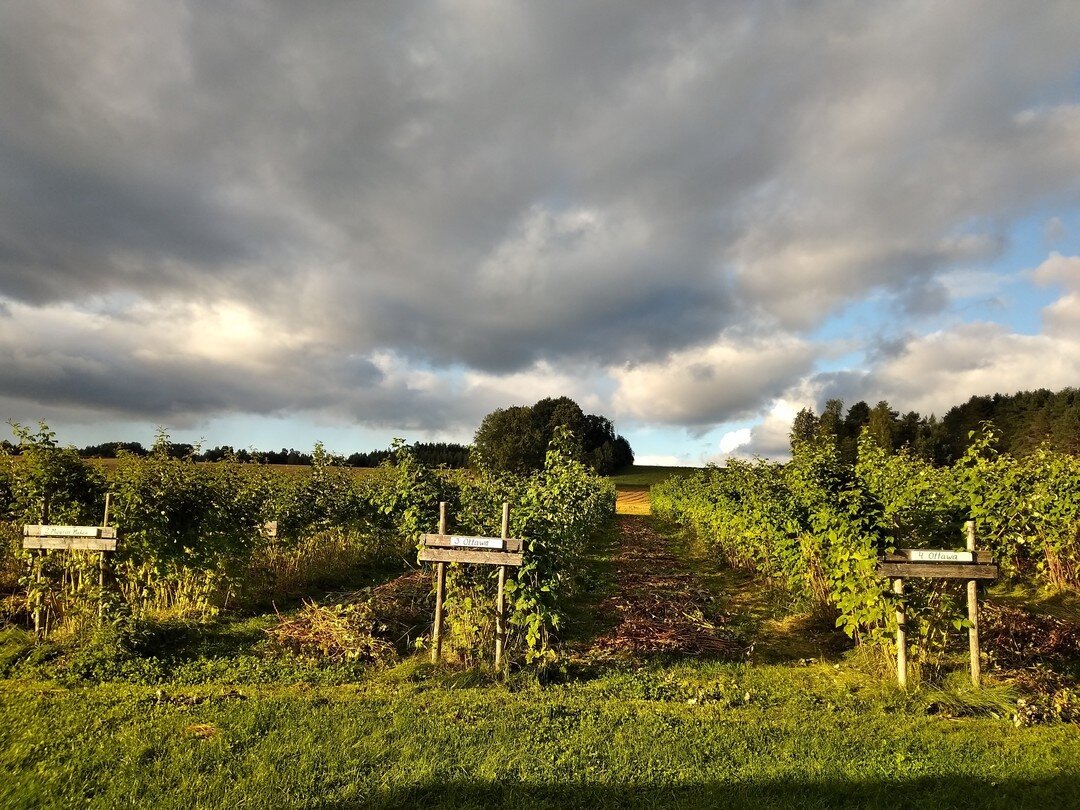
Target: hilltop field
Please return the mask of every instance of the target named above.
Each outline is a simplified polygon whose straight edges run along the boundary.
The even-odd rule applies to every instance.
[[[651,500],[649,494],[652,486],[673,477],[684,477],[692,474],[697,468],[636,465],[608,477],[617,488],[617,514],[634,515],[651,515]]]

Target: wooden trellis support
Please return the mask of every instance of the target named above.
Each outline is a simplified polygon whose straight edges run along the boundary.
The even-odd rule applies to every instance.
[[[523,560],[523,540],[509,537],[509,503],[503,503],[501,538],[447,535],[446,502],[440,502],[439,533],[421,535],[423,547],[418,554],[418,562],[436,562],[436,599],[431,656],[433,664],[441,659],[443,612],[445,593],[446,565],[452,563],[499,565],[496,611],[496,633],[494,662],[496,670],[501,667],[506,637],[506,619],[505,588],[507,567],[521,567]]]
[[[906,618],[903,600],[905,578],[931,578],[962,579],[967,581],[967,607],[969,627],[969,650],[972,685],[981,686],[981,673],[977,595],[978,580],[992,580],[998,577],[998,569],[991,552],[976,550],[975,523],[969,520],[965,524],[966,551],[956,551],[941,549],[900,549],[879,559],[876,573],[892,578],[892,591],[897,596],[896,609],[897,678],[902,689],[907,687],[907,659]]]

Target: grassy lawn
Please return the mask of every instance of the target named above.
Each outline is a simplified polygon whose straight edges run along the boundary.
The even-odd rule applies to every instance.
[[[917,704],[868,688],[828,667],[709,665],[683,663],[609,675],[564,686],[460,686],[417,665],[355,686],[336,687],[160,689],[115,685],[69,689],[41,684],[5,683],[0,701],[0,765],[6,774],[0,788],[3,807],[75,806],[116,807],[375,807],[527,805],[536,806],[834,807],[840,805],[895,807],[1076,807],[1080,802],[1080,748],[1075,727],[1016,728],[992,718],[952,720],[928,717]]]
[[[1080,746],[1074,726],[1020,729],[994,718],[952,720],[928,716],[919,702],[867,684],[861,676],[827,664],[798,667],[683,662],[608,673],[584,682],[542,686],[524,683],[474,685],[416,664],[404,665],[355,685],[332,687],[159,688],[114,684],[69,689],[44,683],[4,683],[0,706],[0,803],[5,807],[74,806],[234,807],[461,806],[772,806],[832,807],[840,804],[884,806],[1066,807],[1080,805]]]
[[[619,620],[603,607],[619,587],[618,536],[598,540],[565,640],[563,665],[543,679],[517,671],[504,684],[485,671],[430,666],[421,653],[386,668],[334,665],[268,655],[263,631],[275,621],[273,615],[237,619],[199,632],[162,639],[163,656],[136,670],[119,669],[104,684],[70,678],[49,679],[46,668],[0,685],[0,807],[232,807],[265,808],[428,807],[1080,807],[1080,732],[1071,724],[1016,728],[1008,718],[1008,689],[996,685],[975,694],[958,679],[945,687],[898,692],[889,673],[838,642],[835,632],[804,617],[791,617],[750,577],[715,567],[676,535],[657,536],[718,599],[718,609],[731,617],[723,626],[746,650],[738,661],[687,655],[611,657],[590,652],[590,640]],[[678,572],[662,571],[672,589],[679,591]]]

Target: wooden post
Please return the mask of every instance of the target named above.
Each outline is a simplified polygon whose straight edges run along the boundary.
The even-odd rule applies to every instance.
[[[498,589],[496,615],[496,639],[494,664],[497,671],[501,668],[505,638],[505,587],[507,566],[501,564],[498,575]],[[510,506],[508,502],[504,502],[502,518],[501,536],[504,540],[509,538],[509,510]]]
[[[106,551],[101,551],[99,557],[99,622],[103,619],[105,606],[104,597],[104,593],[106,577]],[[110,515],[111,499],[111,493],[106,493],[104,509],[102,521],[102,528],[107,527]]]
[[[33,566],[35,566],[33,580],[33,585],[35,592],[33,619],[35,636],[40,638],[42,634],[41,619],[42,621],[43,597],[42,588],[43,576],[42,572],[43,558],[47,552],[39,550],[34,556]],[[49,524],[50,514],[50,499],[47,492],[43,497],[41,521],[43,525]]]
[[[437,575],[436,597],[435,618],[431,656],[432,663],[437,663],[441,658],[443,611],[443,607],[445,591],[446,569],[446,562],[439,562],[436,566]],[[439,534],[444,536],[447,532],[447,502],[439,502]]]
[[[906,691],[907,685],[907,660],[905,608],[902,600],[904,592],[903,579],[897,577],[893,582],[893,592],[898,598],[896,604],[896,615],[897,629],[896,634],[897,656],[897,674],[899,686]]]
[[[977,688],[981,686],[981,673],[980,650],[978,626],[977,581],[973,579],[967,581],[967,603],[969,626],[969,642],[971,678],[973,685]],[[965,525],[966,545],[968,551],[974,552],[976,539],[974,521],[967,521]]]

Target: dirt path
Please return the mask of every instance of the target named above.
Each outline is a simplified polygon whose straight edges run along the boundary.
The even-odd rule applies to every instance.
[[[721,610],[718,598],[673,546],[672,540],[657,532],[650,517],[619,515],[617,544],[609,561],[613,580],[613,592],[599,603],[598,610],[613,620],[611,627],[593,639],[588,653],[595,657],[662,654],[666,653],[741,659],[746,651],[727,626],[727,617]]]

